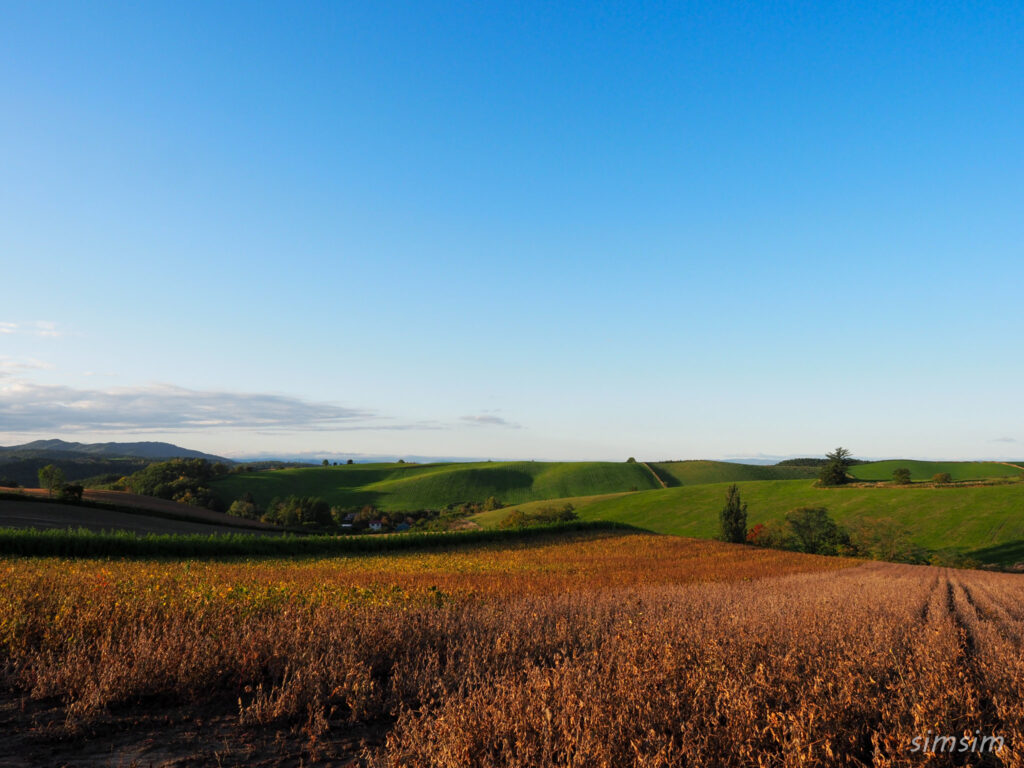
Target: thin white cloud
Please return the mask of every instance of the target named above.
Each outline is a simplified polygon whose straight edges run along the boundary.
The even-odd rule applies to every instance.
[[[15,334],[33,335],[35,336],[55,338],[63,335],[57,324],[51,321],[34,321],[25,323],[0,321],[0,334],[10,335]]]
[[[380,419],[370,412],[326,403],[317,403],[283,395],[192,390],[165,384],[126,388],[88,389],[34,383],[10,378],[0,389],[0,430],[12,432],[100,432],[104,431],[167,432],[233,428],[272,430],[297,430],[401,428],[394,424],[379,424]]]
[[[493,414],[480,414],[476,415],[467,415],[461,417],[461,421],[481,426],[499,426],[509,428],[519,428],[519,425],[511,422],[503,418]]]
[[[1004,443],[1016,443],[1020,441],[1012,437],[1000,437],[992,440],[989,442]]]
[[[7,377],[29,370],[37,370],[53,368],[52,364],[32,358],[19,360],[0,355],[0,378]]]

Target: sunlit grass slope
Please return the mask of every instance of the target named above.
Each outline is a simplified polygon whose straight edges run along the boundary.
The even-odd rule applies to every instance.
[[[738,483],[744,501],[749,505],[748,526],[784,518],[785,512],[801,506],[824,506],[839,522],[850,523],[860,519],[892,518],[908,527],[916,544],[932,549],[954,548],[967,553],[990,548],[1002,549],[978,556],[997,562],[1024,558],[1024,482],[1001,485],[958,487],[867,487],[815,488],[812,481],[798,481],[755,481]],[[660,533],[706,538],[715,537],[728,483],[687,486],[599,498],[572,500],[580,519],[618,521]],[[501,516],[495,515],[480,524],[498,524]]]
[[[457,502],[481,502],[492,496],[505,504],[515,504],[529,501],[651,489],[659,487],[650,472],[642,464],[603,462],[481,462],[471,463],[419,465],[403,464],[384,464],[307,468],[236,474],[217,481],[213,489],[227,503],[248,491],[263,506],[273,498],[291,495],[319,496],[331,504],[348,507],[371,504],[388,511],[435,509]]]
[[[905,468],[910,470],[912,480],[917,481],[929,480],[938,473],[948,473],[954,481],[979,480],[997,478],[1018,478],[1024,476],[1024,469],[996,462],[940,462],[909,460],[886,460],[854,466],[850,470],[850,474],[858,479],[873,481],[884,481],[892,479],[893,471],[899,468]]]

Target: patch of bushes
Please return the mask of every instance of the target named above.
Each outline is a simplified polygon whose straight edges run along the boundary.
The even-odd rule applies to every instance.
[[[901,467],[894,470],[892,474],[894,482],[899,485],[909,485],[911,482],[911,471],[907,468]]]
[[[262,512],[256,503],[251,493],[245,492],[242,497],[234,501],[227,510],[228,514],[250,520],[258,520],[262,517]]]
[[[333,526],[334,522],[329,505],[322,498],[316,497],[289,496],[283,499],[273,499],[261,517],[262,521],[289,527],[307,526],[324,527]]]
[[[544,505],[528,512],[518,509],[513,510],[500,524],[501,529],[519,529],[534,526],[543,526],[570,522],[578,520],[578,516],[574,510],[574,506],[570,503],[566,503],[560,506],[553,505]]]
[[[824,507],[802,507],[787,513],[784,519],[755,524],[747,534],[747,542],[757,546],[816,554],[850,556],[895,562],[921,564],[929,562],[934,554],[912,542],[910,529],[890,518],[857,520],[848,527],[835,522]]]
[[[65,502],[78,503],[82,501],[84,490],[84,485],[76,483],[64,483],[57,491],[56,498],[61,501]]]
[[[224,509],[209,487],[211,481],[230,472],[230,468],[221,462],[212,463],[204,459],[174,459],[167,461],[154,463],[114,484],[115,489],[126,490],[137,494],[166,499],[219,511]]]

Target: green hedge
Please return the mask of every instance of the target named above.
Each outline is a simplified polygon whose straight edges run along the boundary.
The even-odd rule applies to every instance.
[[[354,555],[416,549],[523,540],[559,534],[579,532],[637,530],[621,523],[600,521],[578,522],[513,530],[482,530],[455,532],[344,536],[300,536],[288,535],[273,537],[247,534],[195,535],[136,534],[128,532],[99,533],[82,529],[60,529],[48,530],[0,528],[0,555],[99,558],[167,558],[180,559]]]

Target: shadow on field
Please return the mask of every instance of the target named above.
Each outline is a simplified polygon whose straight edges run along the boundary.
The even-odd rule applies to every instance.
[[[1018,563],[1024,563],[1024,540],[1016,540],[1002,544],[978,549],[968,552],[966,556],[988,563],[992,563],[1009,566]]]

